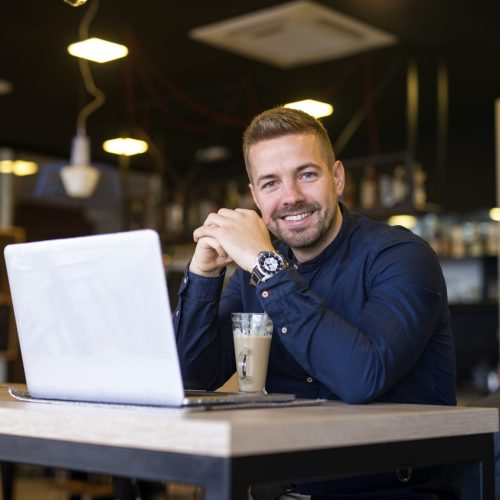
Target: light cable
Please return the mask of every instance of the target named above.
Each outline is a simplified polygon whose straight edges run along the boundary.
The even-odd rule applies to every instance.
[[[88,60],[80,58],[78,59],[80,72],[87,92],[95,98],[85,105],[78,114],[77,121],[77,133],[86,135],[86,122],[89,116],[105,103],[106,97],[104,93],[95,84],[90,68]],[[89,7],[82,20],[79,27],[79,37],[80,41],[87,39],[89,27],[99,7],[99,0],[91,0]]]

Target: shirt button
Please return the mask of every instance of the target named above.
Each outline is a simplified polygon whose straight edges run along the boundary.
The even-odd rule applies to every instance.
[[[177,310],[175,312],[175,316],[179,316],[180,312],[181,311]]]
[[[262,292],[261,296],[264,298],[268,298],[269,294],[270,293],[266,290]]]
[[[298,270],[298,266],[299,265],[295,264],[293,265],[294,269]]]
[[[187,283],[188,279],[185,277],[183,280],[184,283]]]
[[[312,383],[313,382],[313,378],[311,377],[307,377],[306,381],[309,383]]]
[[[288,330],[287,327],[282,327],[281,329],[281,333],[284,334],[286,334]]]

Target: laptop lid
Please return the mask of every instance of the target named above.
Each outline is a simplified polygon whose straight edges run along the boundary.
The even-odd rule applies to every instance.
[[[153,405],[181,406],[185,401],[158,234],[151,229],[128,232],[10,245],[4,249],[18,332],[29,393],[36,398]]]

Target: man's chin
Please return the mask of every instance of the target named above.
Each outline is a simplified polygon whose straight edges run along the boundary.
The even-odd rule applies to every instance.
[[[292,248],[302,248],[309,247],[315,243],[317,239],[315,235],[308,234],[308,231],[288,231],[286,232],[281,232],[277,236],[280,240],[288,246]]]

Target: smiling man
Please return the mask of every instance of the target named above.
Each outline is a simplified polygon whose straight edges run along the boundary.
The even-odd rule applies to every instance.
[[[243,148],[250,183],[249,187],[259,211],[222,209],[208,217],[203,226],[194,231],[195,251],[179,293],[179,301],[175,317],[182,371],[187,385],[196,388],[216,389],[235,372],[235,365],[230,314],[238,311],[257,312],[266,311],[273,321],[274,329],[266,388],[269,392],[289,392],[303,398],[340,399],[349,403],[386,402],[454,405],[455,399],[454,351],[445,285],[437,257],[424,241],[403,228],[391,227],[350,212],[338,199],[343,194],[345,175],[343,164],[336,160],[328,135],[321,123],[303,112],[279,107],[256,116],[245,132]],[[454,498],[442,470],[435,469],[388,473],[383,475],[300,486],[300,492],[316,498]],[[226,264],[234,262],[238,268],[223,291],[223,283]]]

